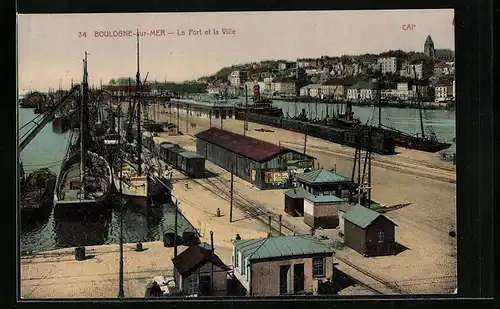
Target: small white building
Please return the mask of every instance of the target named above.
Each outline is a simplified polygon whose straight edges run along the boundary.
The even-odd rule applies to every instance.
[[[372,100],[376,98],[376,88],[374,84],[370,82],[360,81],[354,85],[349,88],[347,92],[347,96],[348,100]]]
[[[323,228],[335,228],[339,225],[339,221],[338,212],[339,207],[345,203],[344,199],[338,197],[334,195],[312,195],[304,198],[304,222],[308,225],[314,228],[322,227]]]
[[[321,89],[322,85],[320,84],[310,84],[305,86],[300,89],[300,96],[311,97],[319,97],[321,94]]]

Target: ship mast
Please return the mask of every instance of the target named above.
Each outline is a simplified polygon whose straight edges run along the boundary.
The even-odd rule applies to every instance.
[[[425,138],[424,125],[423,123],[422,108],[420,100],[420,96],[418,86],[418,82],[416,73],[415,66],[413,66],[414,77],[415,81],[415,86],[417,97],[417,101],[419,112],[420,121],[421,133],[421,137],[424,138]]]
[[[380,63],[380,76],[378,82],[378,128],[381,128],[381,105],[382,107],[381,100],[381,83],[380,83],[382,76],[382,66]]]
[[[137,28],[137,63],[136,86],[137,109],[137,140],[138,162],[138,167],[137,165],[138,176],[142,176],[142,164],[141,159],[142,147],[141,124],[141,103],[139,90],[140,84],[140,77],[139,54],[139,32]]]
[[[87,145],[85,129],[86,125],[86,115],[87,111],[86,110],[88,102],[87,101],[88,82],[87,79],[88,78],[87,71],[87,52],[85,52],[85,57],[83,63],[83,67],[84,71],[83,78],[82,103],[80,110],[80,152],[81,150],[80,157],[80,174],[81,188],[80,186],[81,194],[81,198],[85,198],[85,190],[84,186],[85,182],[85,176],[86,150]]]

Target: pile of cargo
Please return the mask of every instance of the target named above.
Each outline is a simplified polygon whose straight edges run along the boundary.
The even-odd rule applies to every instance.
[[[21,210],[24,211],[34,210],[39,208],[53,198],[54,187],[56,180],[56,174],[51,171],[47,168],[43,168],[30,173],[21,183]]]

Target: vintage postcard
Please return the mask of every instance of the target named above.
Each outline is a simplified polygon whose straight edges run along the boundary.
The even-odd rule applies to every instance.
[[[20,206],[20,299],[127,298],[164,298],[225,296],[454,294],[457,290],[455,132],[455,64],[454,10],[316,11],[108,14],[18,15],[18,113]]]

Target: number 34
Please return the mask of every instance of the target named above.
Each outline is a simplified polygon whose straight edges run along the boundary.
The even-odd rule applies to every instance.
[[[78,32],[78,37],[87,37],[87,36],[86,32]]]

